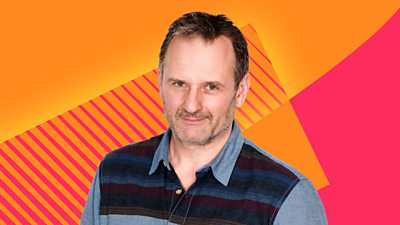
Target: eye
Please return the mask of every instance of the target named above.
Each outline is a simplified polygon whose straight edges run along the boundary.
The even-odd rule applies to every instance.
[[[207,87],[207,89],[211,91],[218,90],[219,89],[216,85],[212,84],[208,84]]]
[[[178,82],[174,82],[173,85],[176,87],[184,87],[185,85],[185,83],[181,81],[176,81]]]

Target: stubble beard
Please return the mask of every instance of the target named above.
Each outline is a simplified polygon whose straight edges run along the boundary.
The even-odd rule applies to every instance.
[[[216,118],[216,120],[210,112],[202,112],[190,113],[182,109],[183,108],[178,109],[174,116],[172,116],[165,103],[164,99],[163,97],[163,102],[164,106],[166,119],[169,124],[170,128],[178,141],[185,145],[194,147],[199,146],[204,146],[210,143],[218,137],[222,135],[227,132],[231,125],[233,121],[235,110],[236,100],[234,96],[230,102],[225,114],[221,114],[221,118]],[[202,131],[197,131],[197,135],[193,136],[189,136],[185,130],[191,128],[187,127],[191,125],[180,124],[180,120],[185,117],[207,119],[209,126],[205,129],[200,130]]]

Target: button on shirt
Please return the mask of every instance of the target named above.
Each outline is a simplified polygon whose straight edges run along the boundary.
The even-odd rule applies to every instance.
[[[324,208],[315,189],[309,180],[287,164],[275,158],[265,151],[261,149],[249,140],[243,137],[237,124],[234,120],[231,135],[221,151],[211,163],[199,169],[196,173],[196,180],[186,192],[182,187],[172,165],[168,162],[168,149],[171,132],[170,128],[163,134],[142,142],[127,145],[108,154],[103,160],[97,170],[87,200],[81,220],[81,224],[209,224],[278,224],[282,225],[286,224],[307,225],[327,224]]]

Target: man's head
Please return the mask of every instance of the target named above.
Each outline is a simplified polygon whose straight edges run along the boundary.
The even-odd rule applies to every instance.
[[[249,70],[249,64],[247,43],[244,37],[238,28],[224,15],[213,15],[203,12],[191,12],[193,13],[188,13],[179,18],[172,23],[162,44],[159,55],[159,72],[162,77],[163,73],[163,70],[166,52],[173,38],[178,36],[190,38],[195,37],[201,37],[206,42],[211,42],[222,35],[229,38],[232,44],[235,55],[235,66],[234,64],[235,71],[234,75],[235,79],[235,87],[238,87],[239,83]]]
[[[166,118],[175,137],[181,142],[187,145],[198,146],[203,146],[222,136],[229,134],[228,131],[231,127],[234,116],[235,108],[242,105],[246,97],[249,85],[247,44],[239,30],[223,15],[215,16],[204,13],[195,12],[183,15],[172,24],[161,48],[159,68],[160,72],[159,81],[160,91],[163,101]]]

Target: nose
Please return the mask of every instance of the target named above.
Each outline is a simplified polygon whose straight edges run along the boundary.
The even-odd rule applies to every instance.
[[[194,113],[200,111],[201,111],[202,107],[201,100],[202,97],[200,91],[198,91],[195,89],[190,89],[185,96],[184,102],[182,107],[188,112],[190,113]]]

